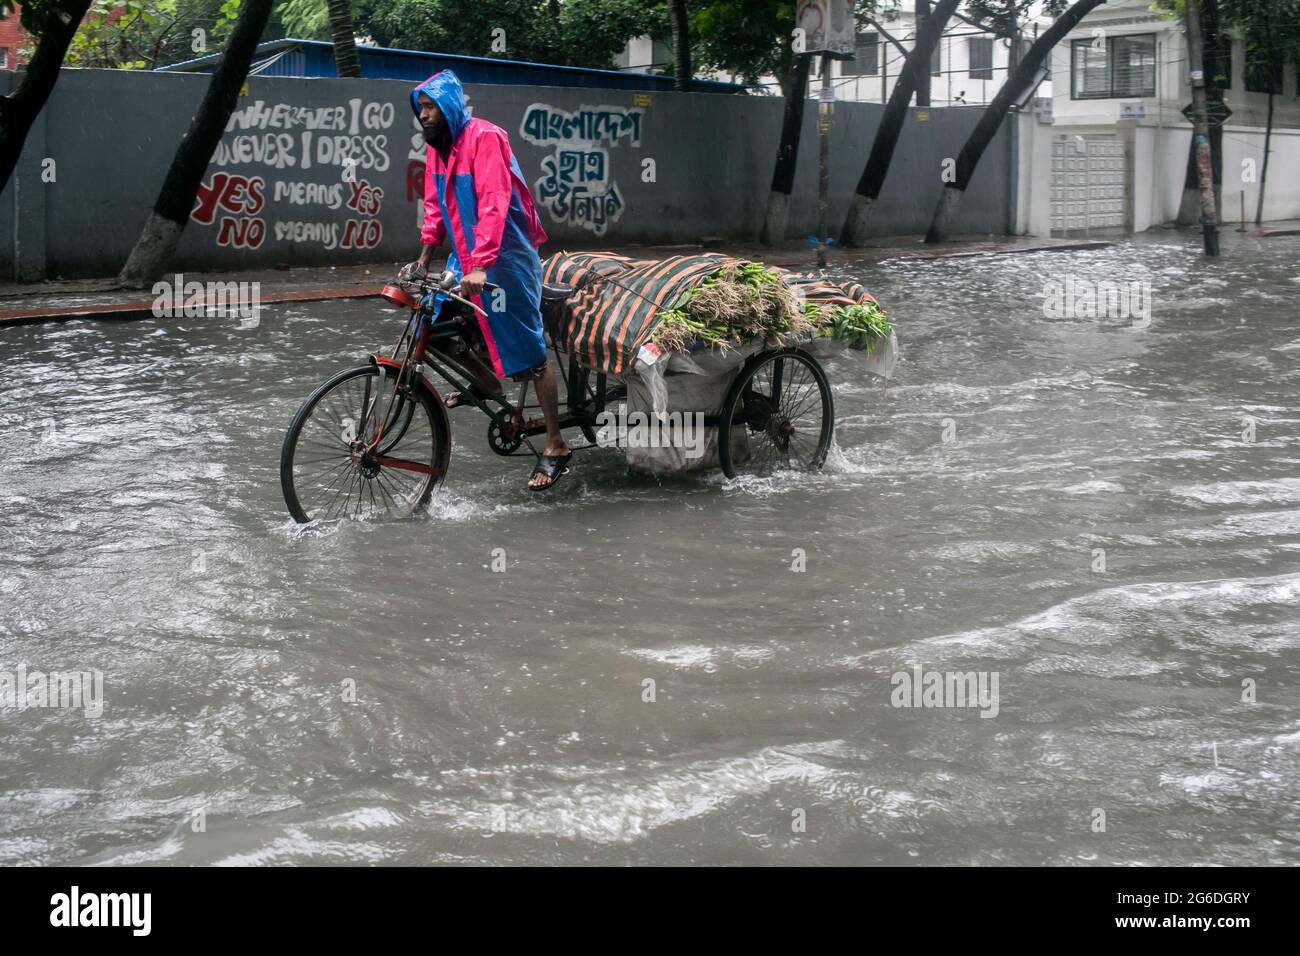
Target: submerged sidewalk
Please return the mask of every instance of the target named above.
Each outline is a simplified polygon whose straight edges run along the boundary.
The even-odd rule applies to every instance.
[[[0,325],[84,318],[118,319],[151,317],[156,296],[149,289],[135,290],[119,288],[113,279],[61,280],[27,284],[0,283]],[[403,262],[340,266],[308,267],[284,270],[271,269],[232,273],[184,272],[185,283],[258,282],[261,305],[375,296]],[[928,259],[1096,248],[1111,244],[1100,240],[1021,237],[962,237],[938,246],[926,246],[920,236],[876,238],[855,249],[828,249],[828,268],[833,270],[842,264],[884,261],[888,259]],[[815,250],[804,241],[793,240],[776,247],[706,240],[701,243],[657,246],[608,246],[609,251],[636,258],[660,258],[703,251],[718,252],[788,268],[815,270]],[[547,244],[548,254],[560,250]]]

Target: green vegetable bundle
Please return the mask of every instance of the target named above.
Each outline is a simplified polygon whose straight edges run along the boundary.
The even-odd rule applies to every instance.
[[[885,313],[873,302],[854,304],[809,301],[803,298],[792,284],[784,280],[779,270],[769,269],[760,263],[734,261],[679,297],[670,309],[659,311],[651,341],[669,351],[685,352],[697,342],[720,351],[757,339],[827,337],[846,342],[851,348],[870,349],[875,342],[889,337],[891,328]]]

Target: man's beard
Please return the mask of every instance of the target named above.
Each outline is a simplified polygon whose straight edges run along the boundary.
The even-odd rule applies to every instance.
[[[422,135],[427,144],[441,152],[446,152],[451,144],[449,132],[445,122],[440,122],[430,126],[422,126]]]

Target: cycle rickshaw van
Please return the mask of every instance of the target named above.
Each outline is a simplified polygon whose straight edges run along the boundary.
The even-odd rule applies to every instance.
[[[638,260],[605,252],[559,253],[544,262],[542,303],[545,337],[562,386],[560,427],[578,429],[588,441],[574,452],[610,444],[622,446],[631,467],[658,473],[717,467],[729,478],[782,470],[818,470],[824,464],[833,438],[834,412],[831,388],[819,358],[838,351],[862,356],[862,370],[888,378],[898,355],[893,327],[875,299],[860,286],[716,254]],[[453,272],[390,282],[382,297],[408,315],[395,345],[372,353],[364,364],[340,371],[316,388],[295,414],[281,449],[280,476],[286,504],[294,521],[413,513],[424,509],[450,467],[451,421],[438,381],[460,392],[459,406],[475,407],[487,417],[487,444],[498,456],[541,456],[532,439],[546,433],[525,379],[515,400],[484,388],[467,365],[482,351],[481,306],[461,295]],[[616,424],[620,415],[655,425],[657,442],[624,441],[628,430]],[[701,432],[686,436],[687,421]]]

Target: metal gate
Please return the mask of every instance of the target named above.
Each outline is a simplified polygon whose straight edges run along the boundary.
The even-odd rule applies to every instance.
[[[1064,134],[1054,136],[1052,154],[1051,230],[1053,235],[1068,236],[1090,235],[1095,232],[1130,230],[1131,186],[1130,165],[1125,142],[1114,134],[1075,135]]]

